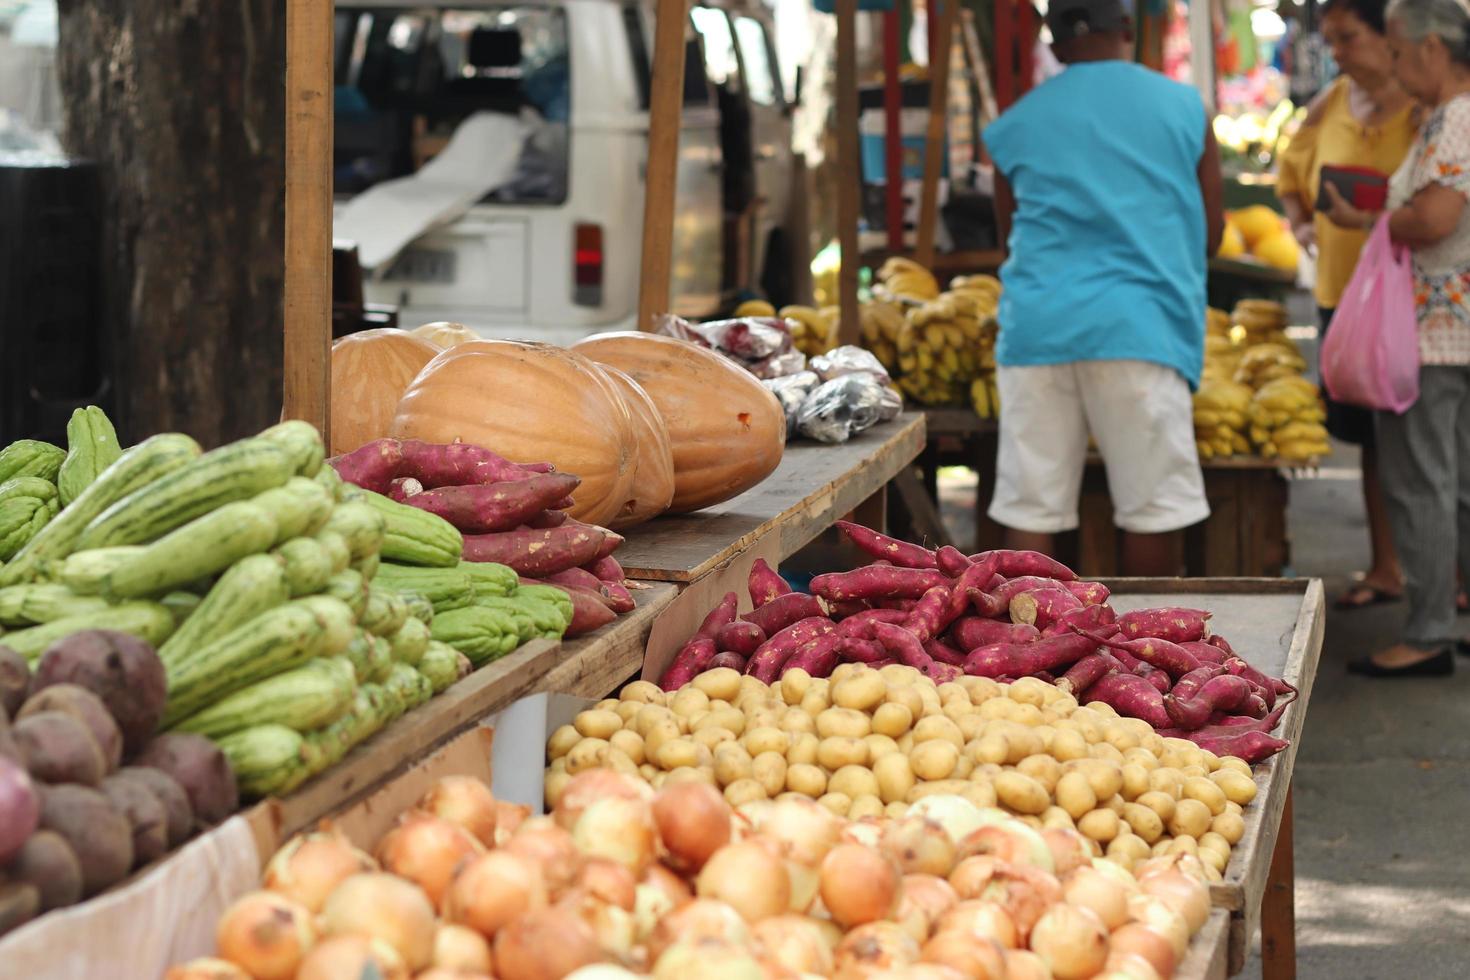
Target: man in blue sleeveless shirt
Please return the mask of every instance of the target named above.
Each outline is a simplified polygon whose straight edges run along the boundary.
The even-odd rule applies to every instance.
[[[1026,95],[983,133],[996,169],[996,216],[1010,255],[1003,266],[997,354],[1001,418],[997,479],[989,515],[1008,530],[1006,546],[1051,552],[1055,534],[1078,527],[1078,500],[1090,433],[1105,461],[1116,524],[1123,530],[1123,574],[1176,576],[1182,569],[1182,529],[1209,516],[1193,433],[1191,391],[1198,383],[1203,361],[1206,261],[1222,237],[1221,180],[1214,134],[1197,91],[1131,62],[1132,23],[1118,0],[1052,0],[1047,15],[1055,52],[1067,69]]]

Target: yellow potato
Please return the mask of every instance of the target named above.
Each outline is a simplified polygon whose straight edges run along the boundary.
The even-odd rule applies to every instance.
[[[1176,799],[1182,794],[1183,778],[1176,768],[1161,768],[1151,771],[1149,778],[1150,790],[1164,792]]]
[[[825,691],[814,689],[809,690],[800,702],[800,706],[802,710],[815,717],[830,707],[830,702]]]
[[[656,764],[667,772],[682,766],[694,767],[700,764],[702,748],[712,764],[712,754],[708,749],[691,739],[680,738],[667,741],[660,746],[654,756]]]
[[[1135,802],[1152,810],[1162,821],[1166,822],[1172,818],[1176,807],[1175,797],[1165,792],[1152,790],[1139,796]]]
[[[1074,696],[1064,692],[1059,688],[1052,686],[1047,686],[1047,707],[1061,718],[1070,718],[1071,715],[1079,706]]]
[[[763,785],[753,778],[746,778],[726,786],[724,790],[724,795],[728,803],[733,807],[737,807],[745,803],[767,799],[766,791]]]
[[[582,734],[572,725],[562,725],[555,730],[548,740],[547,751],[550,759],[558,759],[570,752],[583,738]]]
[[[971,758],[977,763],[1005,763],[1012,752],[1009,741],[1005,735],[987,733],[976,741],[970,744],[969,751]]]
[[[762,753],[755,757],[752,764],[753,776],[765,789],[767,796],[775,796],[785,788],[787,777],[788,765],[784,756],[776,751]]]
[[[620,701],[615,709],[625,727],[629,726],[644,706],[644,703],[633,701]]]
[[[791,745],[792,737],[789,733],[775,727],[764,726],[747,731],[742,741],[746,749],[753,757],[762,753],[771,751],[785,753]]]
[[[1057,689],[1037,678],[1025,677],[1011,683],[1006,691],[1007,696],[1014,701],[1039,708],[1047,703],[1048,693]]]
[[[849,808],[847,816],[851,819],[856,820],[866,817],[880,817],[884,815],[885,806],[881,800],[872,795],[864,795],[853,798]]]
[[[884,816],[890,819],[900,819],[907,815],[908,809],[908,803],[901,801],[896,801],[888,804],[884,807]]]
[[[829,779],[829,792],[842,793],[854,799],[867,795],[878,797],[880,792],[880,785],[873,772],[864,766],[851,765],[840,768]]]
[[[1163,834],[1164,824],[1158,813],[1146,805],[1135,802],[1125,804],[1122,816],[1134,834],[1151,844]]]
[[[1199,857],[1199,849],[1197,840],[1191,836],[1176,836],[1168,841],[1163,851],[1164,855],[1177,854],[1187,854],[1195,857]]]
[[[741,693],[741,673],[731,668],[718,668],[704,672],[694,677],[693,685],[711,698],[731,701]]]
[[[647,782],[651,781],[656,773],[661,772],[654,766],[648,763],[644,763],[638,766],[639,775]]]
[[[697,743],[712,751],[719,745],[736,741],[736,736],[730,730],[720,727],[709,727],[692,732],[690,737]]]
[[[668,774],[660,770],[656,774],[654,778],[650,780],[650,784],[653,789],[658,790],[662,788],[666,780]]]
[[[955,720],[967,744],[982,736],[987,722],[974,710]]]
[[[1035,705],[1028,703],[1016,703],[1011,714],[1011,720],[1031,728],[1039,726],[1045,721],[1040,708]]]
[[[1093,760],[1084,771],[1095,793],[1100,800],[1107,799],[1121,791],[1123,784],[1121,765],[1112,761]]]
[[[781,716],[778,727],[783,731],[793,734],[808,733],[816,733],[816,724],[814,718],[799,708],[792,708],[785,711]]]
[[[827,776],[821,768],[810,764],[796,764],[787,766],[786,777],[786,789],[814,800],[827,792]]]
[[[869,669],[863,669],[833,684],[831,691],[833,703],[843,708],[866,712],[871,711],[883,702],[887,694],[887,686],[877,672]]]
[[[993,697],[979,704],[978,709],[981,716],[987,720],[1012,720],[1018,704],[1006,697]]]
[[[1127,763],[1119,769],[1123,785],[1120,791],[1126,800],[1135,800],[1144,793],[1148,791],[1148,769],[1136,763]]]
[[[818,799],[816,802],[838,816],[847,816],[851,808],[852,800],[843,794],[829,792]]]
[[[843,679],[850,676],[857,670],[863,669],[863,665],[851,662],[843,662],[833,669],[827,678],[829,685],[834,686]]]
[[[968,778],[975,769],[975,762],[961,751],[958,755],[952,778],[961,779]]]
[[[1166,823],[1169,830],[1175,837],[1186,836],[1197,839],[1210,829],[1213,817],[1208,807],[1198,800],[1187,798],[1178,801],[1173,815]]]
[[[749,692],[756,693],[766,697],[773,697],[780,699],[780,690],[779,685],[768,685],[751,675],[741,675],[741,693]]]
[[[963,720],[974,715],[975,709],[967,700],[962,701],[958,697],[945,702],[941,713],[944,718],[959,726]],[[959,729],[963,734],[963,728]]]
[[[1082,816],[1077,822],[1077,830],[1088,838],[1103,844],[1110,842],[1118,836],[1122,826],[1118,814],[1107,808],[1097,808]]]
[[[1150,751],[1140,746],[1128,749],[1123,752],[1124,765],[1136,765],[1148,772],[1159,767],[1158,758]]]
[[[1255,797],[1258,791],[1255,782],[1248,776],[1230,768],[1223,767],[1210,774],[1209,778],[1222,790],[1227,801],[1243,806],[1248,805]]]
[[[1225,793],[1222,788],[1208,778],[1201,776],[1195,776],[1185,780],[1182,790],[1184,798],[1197,800],[1205,805],[1209,810],[1212,817],[1224,812],[1227,799]]]
[[[942,739],[934,739],[916,743],[909,755],[910,764],[918,778],[928,781],[947,779],[953,774],[958,760],[959,752],[952,742]]]
[[[1119,717],[1115,709],[1106,703],[1096,702],[1089,705],[1092,710],[1106,719],[1116,719]]]
[[[1079,771],[1073,771],[1061,775],[1055,787],[1055,793],[1058,806],[1067,813],[1074,822],[1097,807],[1097,796],[1085,774]]]
[[[620,700],[625,701],[642,702],[662,705],[665,701],[665,693],[654,683],[647,681],[635,681],[624,686],[620,693]]]
[[[939,781],[918,783],[908,794],[906,801],[911,804],[928,796],[937,795],[964,795],[966,790],[974,784],[959,780],[941,780]]]
[[[584,738],[566,756],[566,771],[573,776],[587,770],[601,767],[605,761],[610,745],[605,739]]]
[[[899,664],[892,664],[880,668],[880,675],[890,687],[895,684],[899,684],[911,686],[917,691],[918,682],[927,680],[914,668]]]
[[[887,735],[877,734],[869,734],[862,739],[869,746],[869,759],[874,762],[885,755],[894,754],[900,751],[895,740]]]
[[[641,707],[631,726],[635,731],[646,738],[650,730],[662,721],[668,721],[677,724],[675,717],[670,710],[661,705],[648,704]]]
[[[1216,831],[1211,830],[1202,835],[1199,841],[1200,851],[1213,850],[1223,855],[1227,862],[1233,848],[1229,841]]]
[[[745,709],[744,733],[764,728],[779,730],[781,722],[787,712],[769,704],[763,704],[757,707]]]
[[[627,754],[616,748],[609,746],[603,761],[603,768],[631,775],[638,775],[638,766]]]
[[[1059,726],[1054,726],[1055,730],[1049,752],[1057,759],[1062,762],[1090,757],[1087,741],[1080,732],[1063,728]]]
[[[873,732],[894,738],[898,738],[910,730],[913,720],[913,714],[906,705],[890,701],[877,706],[872,718],[871,727]]]
[[[546,804],[549,809],[554,809],[572,776],[564,772],[559,773],[549,773],[546,777],[544,783],[544,789]]]
[[[1037,780],[1043,787],[1049,795],[1053,793],[1061,775],[1059,762],[1045,753],[1028,756],[1017,765],[1017,770]]]
[[[665,784],[671,785],[683,782],[697,782],[715,786],[715,780],[711,771],[703,767],[680,767],[665,773]]]
[[[1043,751],[1042,741],[1032,728],[1018,724],[1010,724],[1005,729],[1007,742],[1010,748],[1010,752],[1006,760],[1008,764],[1015,765],[1028,756],[1039,754]]]
[[[870,717],[861,712],[850,708],[831,707],[818,714],[815,719],[818,735],[823,738],[838,736],[845,737],[862,738],[872,731]]]
[[[1220,757],[1220,768],[1233,770],[1241,773],[1249,777],[1253,774],[1250,765],[1240,758],[1231,756]]]
[[[567,770],[567,757],[563,756],[551,761],[547,771],[565,773]]]
[[[1032,730],[1036,736],[1040,741],[1043,754],[1051,755],[1051,748],[1056,734],[1056,730],[1050,722],[1036,727]]]
[[[1044,813],[1050,803],[1047,792],[1037,780],[1020,772],[1007,771],[999,774],[992,781],[997,797],[1003,805],[1020,814],[1037,815]]]
[[[835,736],[820,740],[817,751],[817,761],[823,768],[834,772],[846,765],[866,765],[868,761],[868,745],[860,739],[847,736]]]
[[[1207,776],[1207,771],[1203,766],[1194,764],[1189,764],[1184,766],[1179,770],[1181,774],[1185,779],[1196,778],[1202,778]]]
[[[786,753],[787,765],[806,764],[815,764],[817,757],[817,752],[820,741],[813,733],[803,733],[792,736],[791,744]]]
[[[908,756],[901,753],[895,753],[876,759],[872,766],[872,771],[878,786],[878,796],[886,803],[905,800],[916,783],[916,778]]]
[[[898,737],[895,741],[898,746],[900,751],[906,755],[913,749],[914,741],[911,730]]]
[[[1090,746],[1090,754],[1095,760],[1110,762],[1120,767],[1124,761],[1122,753],[1114,746],[1103,740]]]
[[[1043,827],[1050,829],[1075,829],[1075,820],[1066,810],[1059,806],[1054,805],[1049,807],[1041,816]]]
[[[973,778],[960,788],[959,795],[975,806],[982,809],[997,807],[998,799],[993,785],[988,778],[981,782],[977,782]]]
[[[1222,873],[1228,864],[1229,856],[1216,850],[1204,847],[1202,844],[1197,851],[1197,856],[1205,867]]]
[[[955,681],[966,690],[973,705],[977,705],[1003,694],[1003,690],[1000,684],[991,678],[980,677],[965,675]]]
[[[746,717],[740,710],[732,708],[727,708],[709,711],[691,724],[691,731],[698,731],[708,728],[722,728],[728,731],[734,736],[739,737],[743,732],[746,721]]]
[[[729,743],[718,747],[713,751],[713,769],[717,782],[723,787],[744,779],[753,778],[753,759],[739,743]]]
[[[1140,740],[1136,733],[1121,723],[1125,720],[1121,719],[1105,727],[1103,735],[1105,744],[1110,745],[1121,753],[1140,747]]]
[[[710,699],[705,692],[695,687],[686,686],[674,695],[669,705],[674,714],[686,718],[691,718],[700,712],[708,710]]]
[[[781,696],[786,703],[792,705],[801,704],[811,685],[812,678],[806,670],[798,667],[784,671],[780,679],[779,685]]]
[[[924,703],[916,688],[906,684],[902,685],[888,684],[886,690],[885,703],[899,705],[907,709],[909,713],[910,720],[920,717],[923,713]]]
[[[1145,860],[1150,856],[1151,849],[1149,843],[1134,833],[1122,832],[1107,845],[1107,855],[1110,857],[1117,854],[1124,854],[1134,863]]]
[[[944,740],[950,742],[957,750],[963,747],[964,740],[959,728],[953,721],[941,714],[922,718],[913,726],[914,741],[916,745],[933,740]]]
[[[1245,829],[1243,818],[1239,813],[1226,812],[1214,817],[1210,825],[1210,831],[1216,833],[1231,845],[1237,844],[1243,836]]]
[[[1205,749],[1201,749],[1201,753],[1204,759],[1204,765],[1208,773],[1212,773],[1216,771],[1221,767],[1222,759],[1210,750]]]

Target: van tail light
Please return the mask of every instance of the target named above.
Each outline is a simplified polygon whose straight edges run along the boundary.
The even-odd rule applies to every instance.
[[[604,269],[603,229],[600,225],[578,223],[574,231],[574,266],[573,303],[582,306],[598,306],[602,304]]]

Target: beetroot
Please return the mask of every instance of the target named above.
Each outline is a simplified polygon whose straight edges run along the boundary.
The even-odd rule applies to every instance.
[[[42,712],[57,711],[72,717],[86,727],[102,752],[108,773],[114,771],[120,763],[123,745],[121,732],[105,705],[92,692],[74,684],[56,684],[41,690],[27,700],[17,716],[17,721]]]
[[[196,820],[205,825],[212,825],[220,822],[238,809],[239,802],[237,785],[228,761],[209,739],[198,735],[183,733],[167,733],[152,740],[134,761],[135,765],[158,769],[170,776],[185,790]]]
[[[0,757],[0,865],[7,863],[21,848],[38,825],[40,806],[35,786],[26,770],[8,758]]]
[[[16,714],[27,697],[30,681],[30,671],[28,661],[13,649],[0,645],[0,707],[10,718]]]
[[[162,716],[167,696],[167,684],[163,666],[153,647],[143,640],[125,633],[107,630],[87,630],[72,634],[52,645],[41,657],[31,682],[31,695],[55,684],[75,684],[94,693],[108,709],[122,734],[124,757],[140,750],[154,733]]]

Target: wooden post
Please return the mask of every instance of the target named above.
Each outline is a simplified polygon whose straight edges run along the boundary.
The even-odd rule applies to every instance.
[[[861,259],[858,240],[861,178],[858,129],[858,96],[856,72],[856,22],[857,0],[836,0],[837,34],[837,53],[836,66],[838,147],[837,176],[839,249],[841,254],[838,285],[840,316],[838,338],[841,345],[858,344],[860,335],[858,296],[858,282]]]
[[[994,4],[994,15],[993,34],[995,54],[996,96],[999,108],[1002,112],[1014,102],[1015,96],[1014,21],[1015,13],[1010,2],[999,2]]]
[[[884,84],[885,150],[885,219],[889,249],[894,252],[902,251],[904,245],[901,104],[901,92],[899,75],[900,59],[899,14],[895,3],[895,8],[883,14],[883,62]]]
[[[678,147],[685,72],[687,9],[685,0],[657,0],[649,118],[648,153],[644,184],[645,194],[640,271],[640,286],[637,329],[652,330],[655,316],[669,311],[670,303],[674,209],[677,180]]]
[[[310,421],[327,437],[329,432],[330,354],[332,327],[332,284],[333,10],[332,0],[287,0],[284,272],[283,295],[284,344],[283,417]]]
[[[938,184],[946,151],[947,93],[951,55],[951,40],[957,0],[943,0],[942,4],[935,2],[931,15],[937,13],[934,53],[929,66],[930,96],[928,126],[925,148],[923,181],[918,215],[915,260],[926,268],[932,268],[935,255],[934,241],[937,218]]]
[[[1261,907],[1261,945],[1262,975],[1265,980],[1295,980],[1296,970],[1293,811],[1292,787],[1288,784],[1276,842],[1271,861]]]

